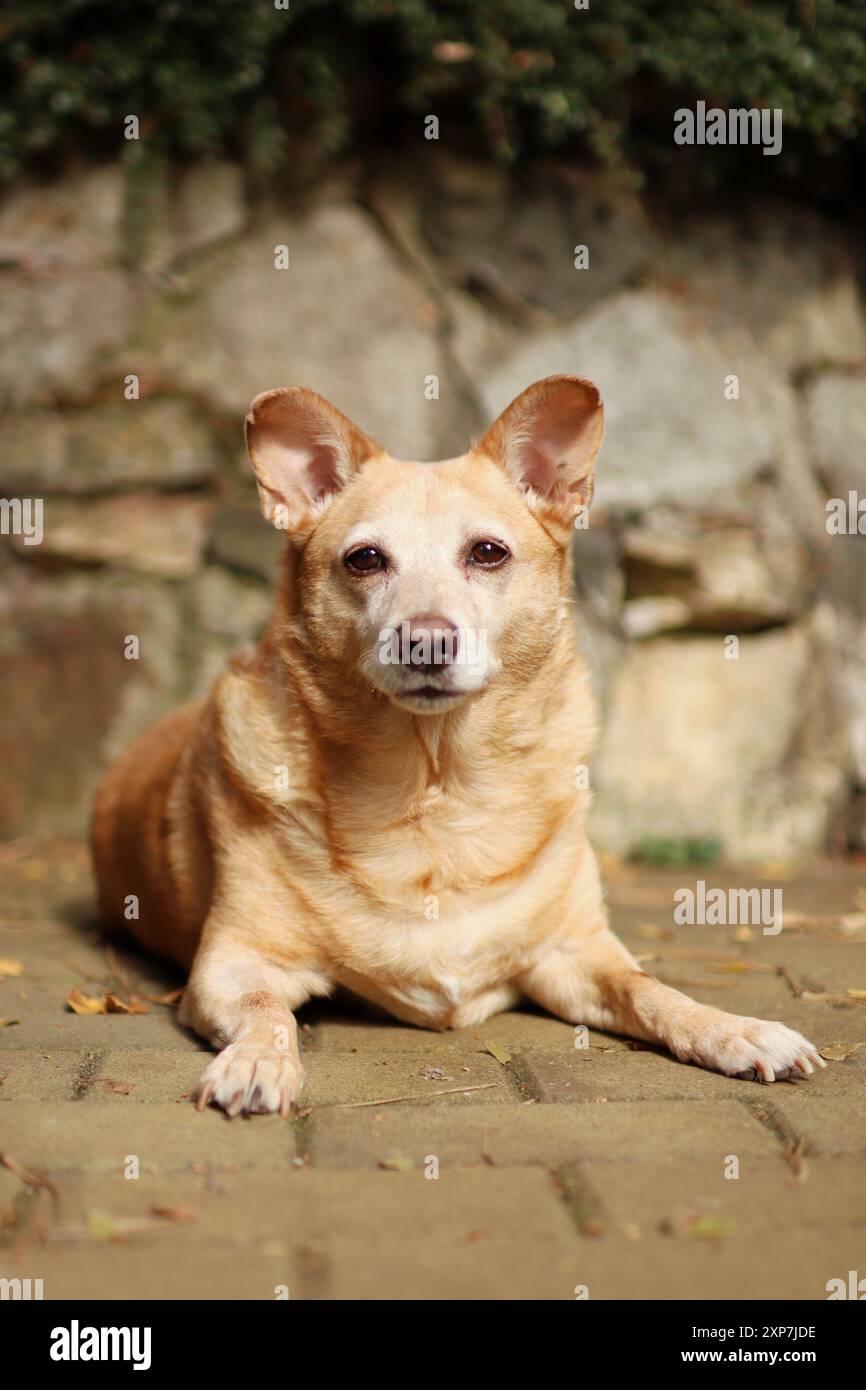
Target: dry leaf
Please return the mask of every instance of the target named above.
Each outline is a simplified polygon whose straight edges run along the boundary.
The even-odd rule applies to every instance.
[[[15,977],[20,976],[23,972],[23,966],[20,961],[4,958],[0,958],[0,977]]]
[[[20,1024],[20,1020],[12,1018],[0,1018],[0,1028],[15,1026]]]
[[[119,1013],[140,1015],[149,1013],[149,1009],[133,994],[127,1002],[113,994],[109,993],[105,997],[105,1011],[109,1013]]]
[[[107,1011],[104,997],[85,996],[80,989],[76,988],[70,991],[66,1001],[67,1007],[77,1015],[92,1015],[103,1014]]]
[[[849,988],[846,992],[849,997],[860,1000],[866,1000],[866,990]]]
[[[643,940],[671,940],[673,936],[671,931],[662,928],[653,923],[640,923],[636,929],[636,935]]]
[[[103,1078],[100,1083],[104,1089],[116,1094],[129,1095],[132,1090],[132,1084],[118,1081],[108,1078]]]
[[[413,1171],[414,1164],[411,1158],[397,1155],[389,1158],[379,1160],[378,1168],[390,1171]]]
[[[129,1001],[122,1000],[116,994],[108,993],[101,996],[90,996],[83,994],[80,989],[76,988],[71,991],[66,1001],[67,1007],[73,1012],[80,1015],[94,1015],[111,1013],[130,1014],[147,1014],[150,1010],[141,1003],[135,995],[131,996]]]
[[[490,1042],[485,1042],[485,1047],[486,1051],[502,1064],[505,1065],[511,1062],[512,1058],[511,1054],[497,1044]]]
[[[742,925],[737,927],[733,933],[733,939],[738,942],[743,943],[748,943],[754,939],[754,932],[748,925]]]
[[[180,1206],[174,1207],[152,1206],[151,1213],[162,1220],[177,1223],[193,1222],[197,1219],[194,1213],[190,1209]]]
[[[141,990],[140,995],[132,996],[136,998],[140,997],[152,1003],[169,1007],[173,1007],[178,1004],[184,992],[184,986],[160,995],[154,995]]]
[[[853,1053],[864,1045],[861,1041],[853,1044],[837,1043],[818,1049],[820,1056],[826,1060],[842,1061],[850,1057]]]

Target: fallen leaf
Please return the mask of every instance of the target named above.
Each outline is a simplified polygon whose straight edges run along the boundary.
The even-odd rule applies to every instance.
[[[128,1002],[111,993],[105,995],[106,1013],[119,1013],[139,1015],[149,1013],[149,1009],[133,994]]]
[[[106,1007],[105,998],[84,995],[80,989],[76,988],[69,993],[66,1002],[67,1007],[77,1015],[92,1015],[103,1014],[107,1011]]]
[[[0,1028],[15,1026],[20,1024],[20,1020],[12,1018],[0,1018]]]
[[[123,1233],[116,1220],[106,1213],[94,1210],[89,1212],[87,1216],[87,1232],[91,1239],[112,1241],[121,1238]]]
[[[653,923],[640,923],[636,929],[636,935],[643,940],[671,940],[673,935],[670,930],[665,930]]]
[[[725,1238],[733,1234],[736,1225],[732,1219],[719,1214],[692,1208],[678,1211],[662,1222],[662,1230],[665,1234],[703,1240],[716,1240]]]
[[[689,1237],[701,1239],[720,1239],[732,1235],[735,1229],[735,1224],[732,1219],[723,1216],[705,1215],[692,1222],[686,1229],[686,1233]]]
[[[129,1002],[112,993],[107,993],[101,996],[87,996],[80,989],[76,988],[71,991],[66,1001],[67,1007],[73,1012],[79,1015],[95,1015],[112,1013],[131,1014],[147,1014],[150,1010],[138,1000],[137,996],[131,995]]]
[[[122,1082],[109,1078],[103,1078],[100,1083],[104,1089],[113,1093],[125,1095],[129,1095],[132,1090],[132,1084]]]
[[[178,1004],[184,992],[184,988],[181,987],[160,995],[155,995],[142,991],[137,995],[131,997],[144,999],[149,1002],[169,1007],[173,1007]]]
[[[390,1171],[412,1171],[414,1167],[413,1159],[403,1156],[395,1156],[379,1160],[378,1168]]]
[[[837,1043],[818,1049],[820,1056],[826,1060],[842,1061],[848,1058],[858,1049],[865,1045],[861,1042],[851,1044]]]
[[[866,990],[850,988],[846,991],[849,997],[860,1000],[866,1000]]]
[[[20,961],[4,958],[0,958],[0,977],[15,977],[20,976],[23,972],[23,966]]]
[[[193,1222],[197,1219],[195,1214],[190,1209],[181,1206],[173,1207],[153,1206],[150,1213],[164,1221],[178,1223]]]
[[[512,1058],[511,1054],[497,1044],[490,1042],[485,1042],[485,1050],[504,1066],[511,1062]]]
[[[737,927],[733,933],[733,939],[738,942],[745,943],[752,941],[754,938],[754,932],[748,925],[742,925]]]

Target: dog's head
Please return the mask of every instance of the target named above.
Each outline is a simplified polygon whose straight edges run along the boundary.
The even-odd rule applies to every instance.
[[[536,383],[518,396],[477,444],[461,457],[430,464],[403,462],[388,455],[327,401],[303,387],[269,391],[255,398],[246,422],[247,442],[265,518],[285,532],[298,550],[298,614],[317,657],[356,686],[358,677],[399,706],[419,715],[445,713],[507,672],[518,680],[538,670],[553,646],[568,579],[568,554],[573,525],[592,500],[594,462],[603,434],[603,409],[596,385],[576,376],[555,376]]]

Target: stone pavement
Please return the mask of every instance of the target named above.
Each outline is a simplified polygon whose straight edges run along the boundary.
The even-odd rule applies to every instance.
[[[302,1010],[307,1086],[297,1118],[227,1119],[216,1111],[198,1115],[189,1101],[207,1050],[177,1026],[171,1005],[155,1002],[182,983],[172,972],[129,948],[107,948],[93,919],[86,854],[73,840],[0,845],[0,1019],[19,1020],[0,1028],[0,1149],[12,1166],[0,1167],[0,1277],[42,1278],[45,1298],[573,1299],[581,1288],[592,1298],[825,1298],[828,1279],[866,1274],[866,1004],[846,992],[866,989],[866,865],[820,865],[782,882],[787,925],[778,937],[753,929],[672,926],[672,891],[701,877],[714,886],[777,886],[785,866],[766,866],[767,880],[726,870],[654,871],[608,866],[613,924],[649,969],[708,1003],[782,1020],[837,1054],[825,1072],[805,1082],[764,1087],[714,1076],[593,1031],[582,1048],[571,1026],[532,1012],[510,1012],[467,1032],[438,1035],[403,1026],[339,1002]],[[64,1004],[76,987],[87,997],[143,997],[148,1013],[77,1015]]]

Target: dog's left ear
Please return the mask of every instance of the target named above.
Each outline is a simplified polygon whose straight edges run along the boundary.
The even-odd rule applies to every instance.
[[[525,496],[529,506],[560,529],[570,530],[580,508],[590,506],[594,487],[594,461],[600,447],[604,430],[603,407],[599,391],[591,380],[575,376],[551,376],[528,387],[507,408],[487,432],[477,447],[501,466]]]

